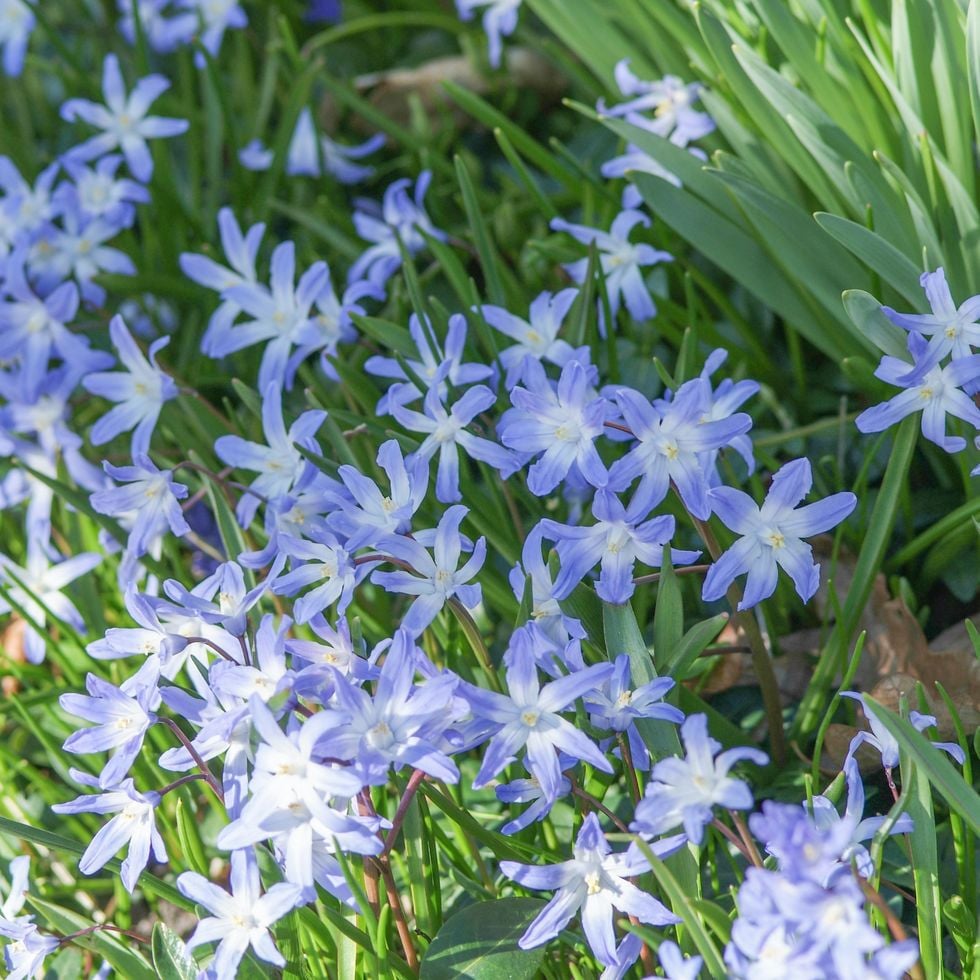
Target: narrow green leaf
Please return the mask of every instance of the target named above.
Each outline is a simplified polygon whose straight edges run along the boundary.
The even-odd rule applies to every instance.
[[[153,965],[159,980],[195,980],[198,974],[198,970],[185,945],[178,935],[163,922],[157,921],[153,928],[151,948],[152,948]]]
[[[891,454],[881,488],[872,511],[841,616],[834,627],[798,709],[791,738],[801,742],[817,729],[822,715],[825,693],[830,687],[836,674],[843,669],[862,615],[869,599],[876,576],[881,567],[888,546],[902,496],[908,484],[908,475],[918,434],[919,418],[915,415],[904,420],[896,431]]]
[[[882,304],[876,298],[861,290],[848,289],[842,295],[843,306],[859,333],[884,353],[901,358],[907,358],[907,334],[888,319],[882,311]]]
[[[672,873],[665,862],[659,859],[645,841],[638,839],[637,845],[650,863],[651,870],[674,913],[681,918],[689,931],[695,947],[704,960],[704,965],[711,977],[721,980],[728,975],[718,949],[705,927],[702,916],[693,904],[697,897],[683,886]]]
[[[877,273],[891,286],[914,306],[921,301],[922,292],[919,283],[920,272],[916,265],[889,242],[871,230],[848,219],[824,212],[817,212],[814,217],[818,224]]]
[[[125,946],[108,932],[94,931],[71,940],[83,948],[91,950],[109,962],[119,975],[130,980],[155,980],[155,974],[144,958]],[[28,901],[44,918],[52,931],[67,936],[90,929],[93,923],[74,912],[29,894]]]
[[[487,294],[492,303],[496,305],[506,305],[506,297],[501,276],[501,260],[495,248],[488,228],[483,216],[470,175],[461,157],[455,156],[454,161],[457,179],[461,190],[464,208],[485,279]]]

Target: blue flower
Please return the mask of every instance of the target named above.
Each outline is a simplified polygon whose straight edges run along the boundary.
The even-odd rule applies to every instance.
[[[294,444],[298,444],[313,451],[319,451],[313,437],[326,417],[326,411],[313,410],[302,413],[287,432],[283,418],[280,386],[273,382],[263,391],[262,422],[267,444],[263,445],[232,435],[220,436],[215,443],[215,451],[219,458],[228,465],[257,472],[259,476],[249,485],[253,493],[244,493],[235,511],[243,528],[252,522],[261,498],[272,500],[302,488],[315,477],[316,471]]]
[[[482,20],[483,28],[488,38],[488,59],[491,66],[496,69],[501,66],[503,44],[502,38],[513,33],[517,26],[519,9],[523,0],[456,0],[457,11],[463,20],[471,20],[480,8],[485,8]]]
[[[82,729],[73,733],[65,740],[64,747],[67,752],[88,754],[116,750],[103,769],[98,781],[99,787],[106,789],[118,785],[125,777],[140,751],[147,731],[157,720],[155,710],[159,703],[159,695],[155,684],[138,685],[134,691],[127,690],[126,685],[119,688],[89,672],[86,678],[88,696],[71,693],[62,694],[58,701],[65,712],[95,723],[94,727]]]
[[[467,684],[461,692],[469,702],[474,716],[491,721],[498,727],[485,752],[482,764],[473,785],[478,789],[486,785],[514,760],[518,751],[526,746],[526,766],[549,800],[554,800],[560,791],[562,781],[558,752],[564,752],[569,758],[580,759],[605,772],[612,772],[612,767],[604,755],[590,739],[558,713],[567,710],[580,697],[593,691],[611,675],[614,669],[612,664],[600,664],[585,668],[540,686],[535,659],[529,648],[530,639],[525,628],[519,628],[512,634],[510,663],[507,671],[508,697]]]
[[[629,239],[632,230],[637,224],[647,228],[651,222],[647,216],[637,210],[625,210],[615,218],[608,232],[556,218],[551,221],[551,228],[556,231],[566,232],[585,245],[596,244],[608,294],[611,317],[615,321],[620,305],[624,303],[632,319],[639,322],[644,322],[656,316],[656,305],[644,281],[642,269],[660,263],[674,260],[671,254],[646,244],[633,244]],[[565,267],[572,279],[578,283],[583,283],[588,269],[588,258],[584,258]],[[604,315],[600,304],[600,326],[605,329]]]
[[[510,861],[501,862],[501,872],[523,886],[532,889],[556,889],[557,893],[527,929],[517,944],[524,949],[534,948],[556,937],[578,911],[582,909],[582,923],[590,948],[601,963],[611,965],[617,964],[613,911],[617,910],[649,925],[664,926],[681,921],[653,896],[639,889],[628,880],[649,870],[649,862],[635,846],[620,854],[612,854],[595,813],[589,813],[576,839],[571,860],[552,866],[525,865]],[[652,847],[659,858],[679,847],[676,841],[667,848],[662,841]]]
[[[865,709],[864,714],[871,729],[871,732],[860,731],[853,737],[849,746],[847,758],[851,759],[861,745],[866,744],[878,750],[883,767],[890,776],[891,770],[898,766],[900,760],[899,743],[872,711],[867,709],[868,695],[852,692],[841,692],[841,695],[860,702]],[[935,716],[912,711],[909,715],[908,721],[918,731],[922,731],[937,724]],[[932,742],[933,746],[946,752],[960,764],[964,764],[965,758],[962,748],[957,743],[941,742]]]
[[[91,431],[90,438],[93,445],[102,445],[121,433],[133,429],[131,451],[134,457],[147,454],[153,431],[164,403],[177,396],[177,385],[156,364],[155,355],[171,341],[169,337],[160,338],[151,344],[147,359],[133,339],[122,317],[116,315],[110,323],[110,335],[126,371],[122,372],[100,372],[87,375],[81,383],[90,393],[121,403],[96,422]]]
[[[339,298],[331,281],[328,267],[327,280],[314,301],[315,309],[307,320],[296,329],[293,338],[296,348],[286,366],[285,378],[287,386],[292,386],[297,367],[312,354],[320,353],[320,366],[326,377],[336,381],[340,378],[331,359],[338,357],[338,347],[341,342],[349,343],[356,340],[358,335],[353,323],[352,314],[365,315],[361,301],[368,298],[379,300],[384,298],[384,291],[368,281],[350,284]]]
[[[242,309],[226,296],[227,291],[235,286],[257,284],[255,261],[265,230],[265,223],[258,223],[243,233],[231,209],[226,206],[218,212],[218,224],[223,251],[230,265],[225,267],[208,256],[191,253],[182,253],[179,258],[180,267],[184,274],[198,284],[221,294],[223,302],[211,317],[201,343],[201,351],[210,356],[219,356],[214,353],[215,344],[224,338]]]
[[[247,26],[248,20],[244,10],[237,0],[181,0],[182,5],[196,14],[200,19],[203,30],[200,37],[201,43],[213,57],[217,57],[226,29],[242,29]],[[202,69],[206,61],[198,52],[195,56],[195,64]]]
[[[869,851],[863,846],[863,842],[872,838],[886,823],[890,823],[889,835],[909,833],[914,829],[913,819],[903,812],[894,822],[887,817],[874,817],[862,819],[865,802],[865,794],[857,762],[850,753],[844,763],[847,792],[845,813],[842,819],[833,803],[823,795],[813,796],[811,817],[815,827],[821,832],[829,836],[836,836],[837,825],[844,824],[851,830],[849,841],[841,852],[839,865],[831,870],[825,885],[836,875],[849,873],[852,863],[863,877],[870,878],[874,872],[874,865]]]
[[[337,601],[337,612],[342,615],[352,600],[354,588],[368,573],[369,565],[356,566],[349,550],[330,532],[322,530],[310,533],[310,541],[283,534],[279,536],[279,551],[292,559],[292,570],[276,579],[272,587],[273,593],[291,596],[313,583],[316,587],[297,600],[294,609],[297,623],[305,623]]]
[[[673,516],[667,514],[644,521],[650,510],[648,503],[637,493],[626,508],[613,492],[598,490],[591,508],[597,523],[591,526],[565,525],[546,519],[542,523],[544,536],[555,541],[561,566],[554,588],[556,598],[563,599],[570,595],[577,584],[600,562],[601,570],[595,592],[606,602],[621,604],[628,602],[634,591],[633,574],[634,564],[638,560],[651,567],[660,567],[664,547],[674,535],[675,523]],[[699,552],[672,550],[672,558],[678,564],[688,563],[698,558]]]
[[[66,363],[77,365],[92,357],[85,341],[71,333],[67,327],[77,313],[79,302],[78,288],[72,283],[66,281],[41,299],[27,282],[24,269],[24,253],[19,251],[12,254],[5,263],[4,293],[10,298],[0,303],[0,360],[19,359],[21,376],[29,398],[36,397],[47,372],[51,358],[56,355]]]
[[[35,25],[35,17],[29,6],[21,0],[5,0],[0,21],[0,47],[3,51],[3,72],[10,77],[16,77],[20,75],[23,68],[28,42]]]
[[[115,813],[114,817],[98,831],[87,847],[79,862],[79,871],[86,875],[93,874],[109,862],[124,845],[128,848],[127,855],[123,861],[120,874],[124,887],[132,894],[140,874],[148,863],[151,853],[157,862],[166,862],[168,858],[163,840],[155,826],[155,809],[161,800],[157,792],[141,793],[135,790],[133,779],[125,779],[116,786],[103,787],[106,792],[81,796],[70,802],[52,805],[52,810],[59,813],[73,814],[87,812],[102,814]],[[71,770],[72,778],[83,785],[95,788],[100,786],[99,781],[83,772]]]
[[[684,715],[679,709],[661,701],[675,685],[671,677],[657,678],[635,689],[631,685],[630,657],[626,654],[619,654],[614,661],[615,670],[606,683],[586,698],[585,706],[593,726],[626,734],[634,768],[643,771],[649,770],[651,757],[647,746],[636,727],[636,721],[642,718],[663,720],[676,724],[684,721]]]
[[[337,672],[334,693],[325,711],[331,721],[324,736],[332,757],[351,761],[353,770],[367,785],[379,785],[385,782],[392,767],[396,770],[408,765],[444,782],[458,782],[460,771],[439,745],[445,732],[460,710],[453,705],[458,678],[450,672],[439,673],[416,686],[416,646],[411,632],[402,626],[395,634],[382,665],[373,697],[346,676]]]
[[[462,363],[466,341],[467,329],[466,318],[458,313],[450,317],[445,341],[441,350],[428,318],[424,326],[417,315],[412,314],[409,320],[409,332],[419,354],[419,359],[406,358],[402,363],[397,358],[377,355],[368,358],[364,366],[366,372],[379,377],[399,380],[404,383],[392,385],[379,402],[377,408],[378,413],[389,413],[393,404],[407,404],[435,388],[443,400],[448,394],[448,385],[460,387],[493,378],[494,370],[491,366],[474,362]],[[404,363],[427,388],[422,392],[405,372]]]
[[[712,820],[714,806],[745,810],[753,806],[752,792],[747,784],[728,775],[730,768],[743,759],[762,765],[768,763],[768,757],[759,750],[748,747],[738,747],[719,753],[722,745],[708,735],[706,714],[690,715],[681,726],[681,736],[686,752],[686,758],[666,758],[654,764],[644,797],[637,806],[631,829],[645,835],[658,835],[682,826],[689,840],[697,845],[702,842],[705,828]]]
[[[50,565],[48,554],[38,545],[28,547],[26,567],[22,568],[5,555],[0,554],[0,582],[3,586],[3,593],[0,599],[0,614],[13,612],[13,602],[30,617],[31,622],[25,623],[24,651],[29,663],[40,663],[44,659],[46,648],[45,638],[39,634],[32,623],[44,630],[49,613],[81,632],[85,632],[85,621],[70,599],[61,593],[64,587],[77,578],[85,574],[101,562],[101,556],[91,552],[85,552]]]
[[[573,471],[593,486],[602,487],[607,483],[607,472],[595,446],[595,440],[603,433],[605,421],[612,414],[610,402],[596,394],[591,386],[590,369],[575,359],[566,362],[556,387],[549,381],[540,362],[526,359],[524,373],[526,387],[517,386],[509,393],[514,407],[504,413],[497,426],[498,433],[505,446],[532,457],[541,454],[528,471],[528,487],[534,495],[542,496],[551,492]]]
[[[328,516],[329,525],[347,537],[346,547],[351,553],[362,547],[375,545],[380,538],[395,534],[404,534],[410,531],[412,518],[425,498],[428,482],[428,461],[415,454],[406,461],[396,440],[388,440],[380,446],[376,461],[388,477],[390,492],[384,493],[377,483],[350,465],[339,466],[338,475],[353,498],[350,502],[340,500],[339,507]]]
[[[407,613],[402,617],[401,625],[417,636],[428,626],[447,602],[455,597],[466,608],[475,608],[481,600],[482,592],[480,584],[467,584],[479,571],[486,557],[486,541],[481,537],[476,541],[471,556],[462,567],[457,567],[462,550],[459,526],[467,511],[463,505],[453,505],[444,512],[435,531],[432,555],[418,540],[405,536],[393,535],[378,541],[378,549],[411,567],[414,571],[374,572],[371,580],[387,591],[416,597]]]
[[[874,375],[889,383],[906,389],[888,401],[863,411],[855,420],[855,424],[862,433],[880,432],[915,412],[922,411],[921,429],[924,437],[951,453],[966,449],[967,441],[963,437],[945,435],[947,414],[961,419],[980,429],[980,410],[963,388],[970,391],[980,379],[980,353],[964,356],[941,368],[937,365],[923,370],[930,360],[927,343],[919,334],[912,332],[909,337],[909,349],[913,359],[912,368],[906,361],[892,356],[883,357]]]
[[[342,184],[355,184],[370,178],[374,173],[374,167],[355,164],[353,160],[360,159],[380,149],[385,143],[384,134],[377,134],[359,146],[344,146],[321,134],[318,141],[311,110],[304,108],[300,113],[287,153],[286,172],[291,175],[318,177],[324,172],[329,173]]]
[[[478,385],[466,390],[448,410],[442,402],[437,387],[431,388],[424,398],[424,413],[411,410],[395,402],[389,408],[399,423],[411,431],[427,434],[411,458],[428,461],[438,454],[439,458],[436,480],[436,497],[442,503],[451,503],[461,500],[459,484],[459,449],[463,449],[469,457],[486,463],[499,471],[504,480],[519,468],[520,460],[514,454],[497,443],[467,431],[465,427],[471,424],[477,415],[490,409],[496,403],[496,394],[484,385]]]
[[[181,46],[190,42],[198,26],[197,18],[192,13],[178,13],[168,16],[171,0],[140,0],[134,5],[133,0],[117,0],[120,32],[131,45],[137,45],[137,35],[134,11],[138,12],[140,27],[148,45],[152,50],[161,54],[169,53]]]
[[[571,638],[584,639],[586,634],[579,620],[565,614],[559,604],[551,571],[541,555],[544,537],[542,525],[540,521],[527,535],[522,550],[521,564],[515,566],[508,577],[517,602],[523,602],[529,580],[531,587],[529,617],[540,632],[557,648],[563,648]]]
[[[410,179],[400,179],[387,187],[380,210],[371,202],[360,202],[353,216],[355,227],[361,238],[372,243],[350,268],[347,280],[352,283],[366,278],[381,288],[402,265],[401,245],[410,255],[416,255],[426,247],[422,232],[439,240],[445,240],[446,234],[434,227],[424,208],[424,199],[433,175],[428,171],[423,171],[418,178],[413,196],[409,195]]]
[[[704,457],[727,445],[751,428],[752,420],[746,413],[736,413],[717,420],[711,419],[712,395],[710,384],[700,377],[681,385],[670,401],[651,402],[639,392],[630,388],[617,388],[615,398],[625,422],[638,442],[627,454],[612,465],[609,474],[609,485],[618,491],[627,488],[637,476],[641,477],[634,499],[649,510],[663,500],[672,481],[688,510],[698,519],[706,521],[712,512],[708,497],[709,483]]]
[[[613,74],[623,96],[631,97],[626,102],[610,107],[600,100],[597,109],[601,115],[626,118],[630,122],[671,141],[678,146],[685,147],[689,142],[707,135],[715,129],[715,124],[709,115],[694,109],[693,104],[698,100],[702,87],[699,83],[684,83],[678,76],[668,75],[659,80],[650,82],[639,79],[629,68],[629,59],[622,59],[617,64]]]
[[[99,160],[93,169],[77,161],[66,160],[64,166],[74,182],[62,184],[56,192],[56,198],[60,198],[65,207],[77,207],[84,221],[103,217],[108,225],[120,228],[130,227],[135,219],[134,203],[147,203],[151,198],[145,186],[131,179],[115,177],[123,158],[120,154],[111,154]]]
[[[107,462],[103,464],[107,474],[117,481],[128,484],[96,492],[91,495],[90,502],[97,512],[122,519],[130,524],[131,530],[126,549],[134,559],[150,552],[158,539],[169,528],[178,538],[190,532],[179,503],[188,493],[187,487],[174,481],[170,470],[159,470],[146,454],[134,457],[134,466],[115,467]]]
[[[262,895],[258,866],[252,851],[236,850],[231,857],[230,894],[196,872],[185,872],[177,878],[177,888],[185,895],[212,914],[199,923],[186,945],[191,949],[203,944],[218,941],[218,946],[210,970],[218,980],[230,980],[236,975],[238,965],[250,946],[260,960],[281,967],[287,963],[275,946],[269,927],[291,911],[301,899],[302,892],[299,886],[285,882],[276,883]]]
[[[807,603],[819,586],[819,566],[814,563],[811,548],[801,538],[822,533],[836,526],[852,512],[857,502],[854,493],[840,492],[805,507],[796,507],[813,486],[809,460],[802,458],[785,464],[774,476],[761,509],[747,494],[729,487],[719,487],[710,491],[711,505],[724,524],[741,537],[713,563],[706,576],[702,592],[705,601],[715,601],[723,596],[736,577],[748,573],[744,595],[738,606],[739,610],[747,609],[771,595],[776,588],[778,567],[782,567],[790,576],[802,600]]]
[[[948,355],[952,355],[954,361],[971,357],[974,347],[980,347],[980,295],[971,297],[958,307],[953,301],[943,268],[939,267],[933,272],[923,273],[919,279],[931,308],[931,314],[902,314],[889,307],[882,307],[882,311],[892,322],[908,331],[931,337],[925,349],[917,359],[914,369],[897,380],[905,386],[917,385],[923,381],[928,373]]]
[[[61,106],[61,117],[68,123],[80,119],[102,130],[100,134],[73,148],[68,154],[71,159],[85,161],[93,159],[120,148],[134,177],[145,183],[152,177],[153,161],[146,139],[174,136],[185,132],[189,126],[188,121],[147,115],[150,105],[170,87],[170,82],[161,75],[150,75],[138,81],[131,92],[127,95],[117,56],[110,54],[104,60],[102,86],[105,105],[78,98],[69,99]]]
[[[286,380],[289,357],[303,327],[310,321],[312,307],[320,293],[329,284],[329,271],[325,262],[317,262],[304,272],[296,285],[295,245],[291,242],[282,242],[272,254],[270,284],[268,288],[258,283],[244,282],[226,289],[223,295],[253,319],[237,325],[228,323],[225,329],[210,335],[208,350],[212,356],[221,357],[263,341],[270,341],[263,354],[258,377],[259,390],[264,391],[272,382],[282,386]]]
[[[62,946],[62,940],[54,936],[47,936],[39,933],[36,926],[29,920],[33,917],[21,917],[10,921],[0,918],[0,934],[12,940],[4,948],[4,960],[8,971],[6,980],[29,980],[42,974],[44,959]]]
[[[561,367],[573,358],[586,362],[589,348],[574,349],[567,341],[557,338],[564,319],[579,293],[577,288],[569,288],[555,294],[543,291],[531,304],[527,321],[500,307],[488,305],[480,307],[481,316],[492,326],[517,342],[499,353],[499,359],[506,371],[506,386],[512,388],[523,379],[525,357],[530,357],[538,361],[546,361]]]

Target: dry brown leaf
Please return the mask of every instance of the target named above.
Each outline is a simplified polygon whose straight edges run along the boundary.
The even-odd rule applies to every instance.
[[[364,75],[355,80],[356,87],[378,109],[395,122],[405,126],[410,122],[413,100],[417,102],[429,117],[450,111],[460,126],[473,121],[450,98],[443,86],[447,80],[480,96],[490,94],[496,86],[494,78],[479,71],[477,66],[465,56],[448,56],[434,59],[413,68],[401,68]],[[517,47],[507,50],[506,69],[509,84],[537,92],[545,104],[557,102],[567,87],[567,79],[541,54],[528,48]],[[328,133],[336,130],[340,114],[339,106],[329,95],[321,105],[321,121]],[[377,128],[365,120],[354,117],[354,128],[373,133]]]

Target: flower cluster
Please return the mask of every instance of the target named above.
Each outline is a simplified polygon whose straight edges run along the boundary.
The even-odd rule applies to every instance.
[[[78,759],[68,775],[82,792],[53,811],[107,817],[85,846],[78,869],[95,875],[121,854],[120,882],[132,894],[151,867],[172,861],[165,840],[175,791],[194,785],[224,878],[173,867],[178,890],[201,911],[187,944],[204,977],[236,976],[245,957],[285,967],[287,950],[275,928],[297,908],[330,901],[339,934],[360,934],[348,919],[381,920],[381,879],[411,968],[411,933],[398,897],[390,854],[424,808],[415,795],[440,783],[499,802],[499,824],[468,839],[488,890],[519,888],[553,893],[518,941],[523,950],[556,939],[579,915],[586,945],[606,977],[622,977],[642,955],[644,969],[655,969],[649,930],[660,930],[659,967],[670,977],[697,977],[704,957],[685,957],[668,936],[683,921],[675,898],[658,873],[662,859],[697,861],[708,845],[724,849],[738,870],[731,937],[723,950],[731,977],[770,976],[773,969],[800,969],[804,976],[901,977],[919,955],[914,940],[888,943],[868,916],[877,840],[913,829],[909,817],[864,819],[865,792],[854,753],[862,743],[877,747],[893,789],[899,746],[870,713],[838,778],[806,805],[763,802],[757,811],[751,782],[770,755],[691,706],[683,684],[694,672],[657,676],[676,651],[653,655],[609,624],[633,622],[631,604],[655,579],[676,586],[676,569],[696,582],[704,605],[727,601],[737,615],[772,597],[783,571],[804,604],[818,592],[820,569],[807,540],[846,522],[858,502],[805,457],[785,459],[767,479],[755,472],[753,400],[761,385],[745,377],[712,379],[727,357],[725,350],[679,358],[677,379],[638,380],[585,340],[589,329],[615,351],[625,322],[633,328],[658,317],[655,279],[675,256],[655,246],[653,221],[634,192],[594,226],[552,217],[550,230],[567,235],[590,255],[554,268],[551,287],[529,302],[485,302],[473,286],[450,308],[425,295],[411,263],[427,252],[457,257],[460,241],[437,225],[426,209],[432,171],[386,184],[380,199],[351,197],[350,224],[364,245],[329,263],[238,202],[217,211],[218,247],[196,245],[178,257],[182,286],[206,308],[207,326],[193,347],[106,310],[105,273],[135,275],[131,257],[109,242],[138,226],[140,207],[155,200],[163,153],[191,121],[149,113],[171,82],[149,74],[127,86],[118,57],[102,63],[102,102],[70,97],[60,117],[86,133],[32,182],[0,157],[0,507],[22,509],[26,544],[22,560],[0,554],[0,610],[24,621],[24,656],[32,664],[87,619],[62,590],[101,564],[115,571],[123,603],[86,651],[100,669],[85,674],[85,692],[62,693],[58,703],[69,728],[62,750]],[[887,404],[861,413],[861,431],[877,431],[921,408],[924,434],[957,452],[967,440],[946,434],[946,415],[980,426],[979,297],[955,308],[941,270],[923,276],[930,316],[884,312],[908,333],[912,364],[886,356],[877,375],[906,390]],[[310,105],[294,106],[273,149],[256,139],[237,158],[246,170],[333,181],[340,195],[376,170],[359,161],[385,144],[379,134],[355,146],[321,133]],[[218,57],[224,34],[248,23],[234,0],[119,0],[126,39],[161,56],[188,45],[206,69]],[[669,75],[659,82],[641,81],[624,61],[615,68],[624,103],[600,108],[682,148],[713,131],[714,122],[695,107],[701,89]],[[26,860],[12,864],[0,932],[11,977],[33,977],[60,944],[21,914],[28,888]],[[225,398],[204,423],[183,375],[188,350],[235,376],[240,406]],[[456,0],[460,16],[482,11],[492,65],[502,63],[502,37],[514,32],[520,0]],[[8,0],[10,15],[0,26],[8,74],[19,71],[33,25],[32,7]],[[544,824],[550,861],[489,863],[475,841],[499,833],[500,851],[534,854],[524,843]],[[638,170],[677,180],[635,145],[601,170],[613,179]],[[66,534],[56,525],[62,511],[98,520],[100,535]],[[203,436],[178,456],[170,455],[183,411]],[[98,349],[86,328],[105,312],[109,350]],[[313,4],[311,19],[336,19],[334,4]],[[102,401],[78,412],[71,402],[82,391]],[[437,187],[432,207],[439,225],[448,204]],[[688,664],[718,633],[681,651]],[[617,935],[618,917],[651,929]],[[612,828],[633,836],[625,847],[606,839]],[[518,542],[511,550],[498,528],[509,522]],[[407,272],[411,314],[395,278]],[[59,500],[55,488],[71,484],[75,495]],[[912,713],[920,731],[935,720]],[[372,878],[363,890],[352,867]]]

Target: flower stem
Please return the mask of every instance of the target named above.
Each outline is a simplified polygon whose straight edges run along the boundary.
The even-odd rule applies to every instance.
[[[771,659],[755,617],[748,611],[737,609],[743,598],[742,588],[734,581],[727,591],[727,596],[732,608],[736,625],[742,629],[750,646],[754,672],[759,683],[768,724],[771,753],[776,766],[783,767],[786,757],[786,748],[781,699]],[[723,551],[708,523],[690,515],[693,522],[713,559],[717,561]]]

